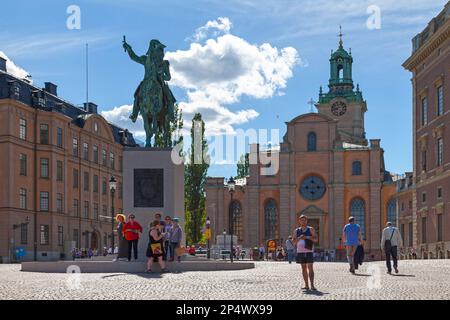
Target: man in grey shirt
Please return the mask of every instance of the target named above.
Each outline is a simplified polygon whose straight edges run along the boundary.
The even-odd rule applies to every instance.
[[[393,262],[393,266],[396,273],[398,273],[398,265],[397,252],[397,248],[403,246],[402,238],[398,228],[394,227],[391,222],[387,222],[387,226],[382,232],[381,245],[381,249],[384,251],[386,259],[386,264],[388,271],[386,272],[390,275],[392,270],[391,265],[391,255]]]
[[[168,261],[174,261],[175,254],[176,248],[180,247],[182,238],[182,230],[180,226],[179,225],[179,219],[175,217],[172,221],[172,227],[170,231],[170,260]],[[177,256],[179,262],[181,258],[182,257]]]
[[[286,241],[286,248],[288,260],[289,264],[291,264],[293,260],[294,254],[294,252],[296,248],[293,242],[293,238],[290,235]]]

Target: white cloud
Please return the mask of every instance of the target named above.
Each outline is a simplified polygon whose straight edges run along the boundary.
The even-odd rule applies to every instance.
[[[125,128],[133,132],[134,136],[141,140],[145,140],[145,133],[143,125],[143,121],[141,116],[138,117],[135,123],[132,123],[129,117],[131,113],[133,105],[122,105],[111,110],[103,111],[102,110],[100,114],[108,121],[120,127]]]
[[[190,116],[198,112],[202,113],[206,125],[207,133],[211,135],[224,134],[234,134],[233,126],[243,124],[257,117],[259,113],[253,109],[232,111],[225,106],[238,103],[243,96],[258,99],[264,99],[283,94],[280,90],[286,87],[288,79],[293,76],[293,68],[301,62],[296,49],[289,47],[279,49],[267,43],[259,45],[251,44],[243,39],[231,34],[227,34],[214,39],[208,39],[203,45],[193,42],[188,50],[181,50],[166,53],[166,59],[170,60],[172,77],[170,84],[187,90],[187,101],[179,103],[185,115]]]
[[[6,59],[6,68],[7,72],[19,78],[25,79],[29,73],[25,70],[22,68],[18,66],[10,59],[8,57],[3,51],[0,51],[0,57]]]
[[[258,117],[259,113],[251,108],[238,108],[234,106],[244,97],[256,99],[264,99],[282,95],[282,89],[287,86],[287,80],[293,76],[293,68],[301,62],[296,49],[289,47],[279,49],[267,43],[259,44],[251,44],[245,40],[229,33],[232,25],[231,21],[225,17],[207,23],[196,31],[196,39],[204,38],[210,29],[215,29],[214,36],[220,32],[226,34],[207,39],[204,44],[198,43],[193,39],[189,49],[166,53],[165,59],[170,61],[172,78],[168,85],[180,88],[186,92],[186,99],[177,101],[184,114],[184,134],[189,134],[192,118],[195,113],[201,113],[206,125],[206,133],[211,136],[223,134],[231,135],[235,134],[235,126],[242,125]],[[139,138],[145,137],[142,119],[138,118],[137,122],[130,127],[130,122],[128,118],[131,113],[132,106],[125,105],[101,113],[105,118],[118,125],[129,128]]]
[[[196,31],[192,37],[186,40],[193,40],[194,42],[198,42],[206,38],[211,34],[214,38],[223,33],[227,34],[231,31],[232,24],[228,17],[220,17],[215,20],[209,21],[202,27],[196,29]]]

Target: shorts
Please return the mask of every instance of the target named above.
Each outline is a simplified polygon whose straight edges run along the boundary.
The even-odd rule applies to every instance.
[[[314,263],[314,259],[313,252],[308,252],[306,253],[297,253],[296,259],[296,263],[301,264],[310,264]]]

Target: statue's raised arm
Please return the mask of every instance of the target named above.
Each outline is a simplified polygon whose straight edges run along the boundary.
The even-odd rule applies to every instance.
[[[145,56],[140,56],[142,57],[137,56],[130,45],[126,42],[126,39],[124,35],[123,40],[123,47],[125,51],[126,52],[127,52],[130,58],[134,61],[140,64],[145,64]]]

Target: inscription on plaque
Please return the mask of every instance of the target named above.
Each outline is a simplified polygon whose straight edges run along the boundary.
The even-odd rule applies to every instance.
[[[163,169],[134,169],[134,207],[160,208],[164,207],[164,188]]]

